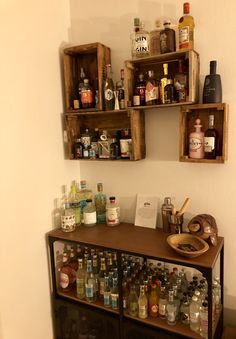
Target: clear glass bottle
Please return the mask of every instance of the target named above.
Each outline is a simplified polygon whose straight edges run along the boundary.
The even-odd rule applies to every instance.
[[[201,306],[200,309],[200,334],[203,338],[207,339],[208,337],[208,305],[207,301],[204,301]]]
[[[111,292],[110,281],[109,276],[105,276],[104,279],[104,295],[103,293],[104,299],[104,306],[107,307],[111,307]]]
[[[159,301],[159,316],[161,319],[165,319],[166,317],[167,298],[166,295],[166,288],[164,285],[162,286],[161,287]]]
[[[138,315],[138,297],[136,291],[135,286],[136,285],[132,284],[130,290],[130,292],[128,300],[129,306],[128,311],[129,315],[134,316],[132,317],[137,317]]]
[[[196,332],[199,332],[200,327],[199,316],[200,307],[197,296],[193,295],[192,299],[190,303],[190,329]]]
[[[149,70],[148,73],[148,78],[145,85],[145,104],[148,105],[156,105],[158,102],[159,96],[158,85],[157,81],[154,77],[154,72],[153,70]]]
[[[155,29],[151,31],[150,32],[150,54],[151,56],[160,54],[160,40],[161,24],[159,20],[156,20],[155,23]]]
[[[105,257],[102,256],[100,259],[100,270],[98,279],[99,283],[99,298],[103,303],[104,301],[104,287],[105,283],[106,269],[106,262]]]
[[[111,303],[112,309],[116,309],[115,310],[119,309],[119,301],[118,284],[118,279],[117,277],[113,277],[112,280],[111,298]],[[104,292],[105,294],[105,289]]]
[[[87,260],[87,265],[85,279],[85,293],[86,301],[90,302],[94,302],[96,299],[96,288],[94,275],[92,269],[92,260],[90,259]]]
[[[150,50],[150,37],[149,32],[144,29],[144,24],[145,23],[141,22],[139,24],[139,29],[135,32],[132,45],[133,47],[132,56],[135,58],[137,58],[149,56]]]
[[[115,105],[115,101],[114,90],[115,90],[114,83],[112,77],[112,73],[111,64],[107,64],[106,67],[106,78],[104,88],[104,94],[105,106],[105,110],[113,110]]]
[[[175,30],[170,27],[171,23],[170,20],[167,20],[163,22],[164,28],[160,33],[160,50],[161,54],[166,53],[174,52],[176,49],[175,34]]]
[[[201,131],[201,126],[202,128],[201,121],[198,117],[198,119],[196,119],[194,127],[195,129],[195,131],[190,133],[189,138],[189,157],[192,158],[199,159],[203,159],[204,157],[204,132]]]
[[[134,18],[133,25],[134,23],[133,32],[131,34],[131,54],[132,58],[136,58],[136,33],[139,31],[140,27],[140,19],[138,18]]]
[[[103,185],[102,183],[98,183],[97,185],[97,189],[98,193],[94,196],[95,210],[96,208],[97,222],[98,224],[101,223],[103,224],[106,223],[106,207],[107,199],[106,195],[103,191]]]
[[[190,12],[190,6],[189,2],[185,2],[183,5],[183,14],[184,14],[179,20],[179,27],[178,25],[179,31],[179,48],[180,50],[189,49],[193,49],[194,47],[194,26],[195,28],[194,22],[194,18],[189,14]]]
[[[89,83],[89,79],[85,78],[84,81],[83,87],[82,87],[80,92],[81,104],[82,108],[85,109],[94,107],[94,93],[92,89],[92,88]]]
[[[171,288],[168,292],[168,301],[166,307],[166,313],[167,323],[170,325],[175,325],[176,323],[176,304],[174,302],[174,292]]]
[[[91,198],[86,200],[86,205],[83,210],[83,222],[85,226],[95,226],[96,224],[97,217],[96,216],[96,210]]]
[[[76,286],[77,298],[82,299],[86,298],[85,297],[85,271],[83,263],[83,258],[79,258],[78,261],[78,268],[76,276]]]
[[[81,223],[81,215],[80,204],[79,199],[77,195],[77,186],[75,181],[73,181],[71,187],[71,189],[69,195],[69,203],[70,207],[74,210],[75,216],[75,220],[76,226],[79,226]]]
[[[83,210],[84,208],[87,204],[86,200],[89,199],[93,199],[93,195],[92,190],[88,189],[87,186],[86,180],[81,180],[80,183],[80,189],[78,191],[77,195],[80,203],[81,213],[81,221],[83,224]]]
[[[67,192],[66,185],[64,194],[62,198],[61,207],[61,227],[62,231],[67,232],[71,232],[75,230],[76,229],[75,214],[74,210],[71,207],[69,201],[69,196]]]
[[[181,323],[186,324],[184,325],[189,325],[189,312],[190,312],[189,307],[189,305],[190,307],[189,302],[187,297],[185,297],[182,301],[180,307],[180,319]]]
[[[144,289],[144,285],[141,285],[140,288],[140,292],[138,300],[138,317],[142,319],[146,319],[148,316],[148,302],[146,294]]]
[[[209,117],[209,123],[208,128],[205,132],[204,137],[204,146],[205,158],[208,159],[216,159],[217,156],[219,152],[219,135],[217,130],[215,129],[214,124],[214,115],[210,114]]]
[[[116,198],[113,196],[109,198],[109,202],[106,207],[106,224],[109,226],[116,226],[120,224],[120,208],[117,204],[116,202]]]
[[[168,64],[166,63],[164,64],[163,65],[163,73],[164,73],[160,80],[160,91],[159,89],[160,97],[160,102],[161,104],[165,104],[165,87],[168,83],[168,79],[171,79],[171,77],[168,73]]]

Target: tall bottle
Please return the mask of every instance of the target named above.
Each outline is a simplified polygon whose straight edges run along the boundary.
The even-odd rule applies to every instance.
[[[111,298],[111,303],[112,309],[118,309],[119,307],[119,301],[118,284],[118,279],[117,277],[113,277],[112,280]],[[105,289],[104,291],[104,297],[105,295]]]
[[[160,33],[160,51],[163,55],[163,53],[168,53],[173,52],[176,50],[175,31],[175,30],[170,27],[171,23],[169,20],[167,20],[163,22],[164,28]]]
[[[128,299],[128,305],[129,303],[128,309],[128,313],[132,316],[137,317],[138,315],[138,298],[135,286],[136,285],[132,284],[130,289],[130,293]]]
[[[73,181],[71,187],[71,189],[69,195],[69,203],[70,207],[74,210],[75,216],[75,220],[76,226],[79,226],[81,222],[81,218],[80,211],[81,213],[80,207],[80,203],[77,194],[77,188],[76,183],[77,182]]]
[[[117,97],[118,97],[119,109],[125,109],[125,98],[124,81],[124,69],[121,69],[120,72],[120,81],[117,81],[116,85]]]
[[[186,102],[188,99],[188,77],[185,71],[184,70],[184,61],[180,59],[179,58],[178,65],[178,71],[175,75],[174,78],[174,85],[176,94],[176,101],[179,102]]]
[[[136,34],[140,29],[140,18],[134,18],[133,25],[134,25],[133,28],[133,32],[132,32],[130,37],[131,39],[131,54],[132,58],[136,58]]]
[[[176,315],[177,317],[176,310],[176,304],[174,302],[174,292],[173,290],[169,290],[168,294],[169,296],[168,301],[166,307],[166,313],[167,323],[170,325],[175,325],[176,323]]]
[[[85,278],[85,293],[86,301],[90,302],[94,302],[96,299],[96,288],[94,275],[92,269],[92,261],[93,260],[89,259],[87,261],[87,266]]]
[[[106,67],[106,78],[104,88],[104,94],[105,106],[105,110],[113,110],[115,105],[115,101],[114,90],[115,90],[114,83],[112,77],[112,73],[111,64],[107,64]]]
[[[201,130],[202,124],[201,126],[201,121],[200,119],[196,119],[194,127],[195,129],[195,131],[190,133],[189,138],[189,157],[191,158],[200,159],[204,158],[204,134]]]
[[[141,285],[140,288],[140,292],[138,300],[138,317],[142,319],[143,319],[147,318],[148,314],[148,302],[146,294],[144,289],[144,285]]]
[[[179,33],[179,48],[180,50],[189,49],[193,49],[194,47],[194,27],[195,27],[194,23],[194,19],[190,14],[190,6],[189,2],[185,2],[183,5],[183,15],[179,20],[179,27],[178,25]]]
[[[83,222],[83,210],[84,208],[87,204],[86,200],[89,199],[93,199],[93,195],[92,190],[88,189],[87,186],[86,180],[81,180],[80,183],[80,189],[77,194],[78,198],[80,202],[81,216],[81,222]]]
[[[76,229],[75,212],[73,208],[71,208],[67,191],[66,186],[64,187],[65,191],[64,194],[62,198],[61,207],[61,227],[62,231],[67,232],[71,232],[75,230]]]
[[[94,205],[92,201],[92,199],[86,199],[86,205],[83,210],[83,221],[84,225],[89,227],[97,225],[96,224],[96,210]]]
[[[80,299],[84,299],[85,297],[85,270],[83,264],[83,260],[84,259],[80,258],[78,260],[78,268],[76,276],[76,285],[77,297]]]
[[[150,32],[150,55],[156,55],[160,54],[160,40],[161,24],[159,20],[156,20],[155,23],[155,29],[151,31]]]
[[[216,74],[217,61],[213,60],[211,61],[210,62],[210,74],[205,77],[205,79],[203,91],[203,103],[218,103],[222,102],[222,91],[221,78],[219,74]]]
[[[103,293],[104,299],[104,306],[107,307],[111,307],[111,289],[109,276],[105,276],[104,279],[104,295]]]
[[[144,29],[144,23],[139,21],[139,19],[138,18],[137,22],[133,22],[135,23],[135,31],[132,37],[132,56],[133,58],[137,58],[149,56],[150,48],[150,37],[149,32]],[[139,28],[137,29],[138,26],[136,26],[139,22]]]
[[[107,199],[106,195],[103,191],[103,185],[102,183],[98,183],[97,186],[98,193],[94,196],[94,199],[97,216],[97,223],[106,223],[106,207]]]
[[[157,82],[155,78],[154,77],[154,72],[153,70],[149,70],[148,73],[148,78],[146,82],[145,91],[145,104],[148,105],[156,105],[158,102],[159,94]]]
[[[157,292],[157,286],[156,284],[152,284],[151,286],[151,290],[148,297],[148,305],[149,315],[152,317],[156,318],[158,316],[159,300]]]
[[[84,69],[82,66],[80,69],[80,76],[78,84],[79,101],[79,108],[83,107],[82,106],[81,101],[81,91],[84,85],[84,80],[86,77],[84,70]]]
[[[164,203],[163,203],[161,208],[162,218],[162,223],[163,231],[166,233],[170,233],[171,231],[169,221],[169,217],[172,213],[172,208],[174,207],[172,203],[171,202],[171,198],[169,197],[165,197],[164,199]]]
[[[170,79],[171,78],[169,74],[168,73],[168,64],[166,63],[164,64],[163,65],[163,71],[164,75],[162,77],[160,81],[160,102],[161,104],[165,104],[165,87],[168,83],[168,79]]]
[[[205,132],[204,140],[204,144],[205,158],[208,159],[215,159],[218,154],[219,150],[219,138],[217,130],[214,127],[214,115],[209,115],[209,124],[208,128]]]
[[[109,226],[115,226],[120,224],[120,208],[117,204],[116,202],[116,198],[114,197],[110,197],[109,199],[109,203],[107,204],[106,211],[106,224]]]

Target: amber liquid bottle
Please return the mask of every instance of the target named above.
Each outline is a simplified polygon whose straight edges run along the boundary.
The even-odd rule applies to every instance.
[[[205,132],[204,140],[204,144],[205,158],[208,159],[214,159],[217,157],[219,150],[219,139],[217,130],[214,127],[214,115],[209,115],[209,127]]]
[[[180,50],[187,49],[193,49],[194,47],[194,20],[193,18],[190,14],[190,4],[187,2],[183,4],[183,14],[184,14],[179,20],[179,27],[178,25],[179,31],[179,48]]]

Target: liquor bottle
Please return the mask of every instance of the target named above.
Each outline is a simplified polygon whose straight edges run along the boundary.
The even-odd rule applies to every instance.
[[[98,110],[99,106],[99,83],[97,75],[95,80],[94,87],[94,100],[95,108],[97,108]]]
[[[137,317],[138,315],[138,297],[136,291],[134,283],[133,285],[132,283],[129,296],[128,300],[129,306],[128,311],[129,315],[134,316],[132,317]]]
[[[89,130],[87,127],[83,133],[82,133],[81,137],[81,141],[85,148],[86,147],[91,145],[91,136],[89,132]]]
[[[184,297],[180,306],[180,319],[181,323],[186,324],[184,325],[189,325],[189,311],[190,313],[189,308],[189,302],[187,297]]]
[[[166,233],[170,233],[171,229],[170,230],[169,217],[172,213],[172,208],[174,207],[172,203],[171,202],[171,198],[169,197],[165,197],[164,199],[164,203],[162,205],[161,209],[162,219],[162,223],[163,231]]]
[[[110,150],[110,159],[116,160],[114,159],[120,159],[121,154],[120,153],[120,142],[116,139],[118,138],[113,138],[111,139]]]
[[[144,76],[141,72],[138,76],[138,81],[135,87],[133,99],[133,105],[136,106],[144,106],[146,102],[145,99],[145,95],[146,85],[144,80]]]
[[[148,316],[148,302],[146,294],[144,290],[144,285],[141,285],[140,288],[140,292],[138,300],[138,317],[142,319],[146,319]]]
[[[117,277],[113,277],[112,280],[111,298],[111,305],[112,309],[113,309],[117,310],[119,307],[119,301],[118,284],[118,279]],[[105,291],[104,289],[104,293],[105,295]]]
[[[137,58],[149,56],[150,46],[150,37],[149,32],[144,29],[144,23],[140,21],[139,28],[135,33],[134,36],[133,47],[132,56],[135,58]]]
[[[132,32],[130,37],[131,39],[131,54],[132,58],[136,58],[136,33],[139,31],[140,27],[140,19],[138,18],[134,18],[133,25],[134,23],[133,32]]]
[[[100,270],[98,279],[99,283],[99,298],[103,303],[104,301],[104,288],[106,272],[106,262],[105,257],[101,257],[100,260]]]
[[[98,192],[94,197],[95,206],[97,218],[97,222],[98,224],[100,223],[105,224],[106,222],[106,207],[107,199],[106,195],[103,191],[103,185],[102,183],[98,183],[97,186],[97,190]]]
[[[210,61],[210,74],[205,77],[203,92],[203,103],[218,103],[222,102],[222,91],[221,78],[219,74],[216,74],[217,61],[213,60],[214,61]]]
[[[178,65],[178,72],[175,74],[174,79],[174,85],[176,93],[176,101],[179,102],[186,102],[188,99],[188,79],[187,75],[184,71],[184,61],[180,59],[179,58]]]
[[[161,24],[159,20],[156,20],[155,23],[155,29],[151,31],[150,32],[150,54],[151,56],[160,54],[160,40]]]
[[[112,110],[114,109],[115,101],[114,91],[115,89],[112,77],[112,73],[111,64],[107,64],[106,67],[106,78],[104,88],[105,109],[106,110]]]
[[[163,286],[161,286],[159,301],[158,310],[159,308],[159,316],[161,319],[165,319],[166,317],[167,298],[166,295],[166,288],[164,284]]]
[[[204,301],[201,306],[200,309],[200,316],[199,314],[200,322],[200,333],[201,337],[202,337],[206,339],[208,338],[208,305],[207,301]]]
[[[84,69],[82,66],[80,69],[80,76],[78,85],[79,101],[80,109],[82,105],[81,102],[81,90],[84,85],[84,80],[86,77],[84,70]]]
[[[168,73],[168,64],[166,63],[164,64],[163,65],[163,69],[164,75],[161,77],[160,82],[160,88],[159,93],[160,91],[160,102],[161,104],[165,104],[165,87],[168,83],[168,79],[170,79],[171,78],[169,74]]]
[[[200,307],[197,296],[193,295],[192,299],[190,303],[190,329],[196,332],[198,332],[200,328],[199,315]]]
[[[99,158],[105,159],[109,159],[110,157],[110,143],[109,143],[107,130],[103,130],[101,135],[100,136],[100,140],[98,142],[98,154]]]
[[[82,142],[81,143],[81,138],[77,138],[75,143],[74,146],[74,157],[75,159],[79,159],[83,158],[83,152],[84,146]]]
[[[94,254],[93,255],[91,250],[92,262],[92,268],[95,280],[95,288],[96,300],[99,296],[99,279],[98,281],[99,273],[99,266],[97,253],[96,255],[94,250]]]
[[[120,81],[117,81],[116,86],[117,96],[119,104],[119,109],[125,109],[125,98],[124,81],[124,69],[121,69],[120,72]]]
[[[219,138],[217,130],[214,127],[214,115],[209,115],[209,124],[208,128],[205,132],[204,140],[204,144],[205,158],[208,159],[214,159],[217,157],[219,150]]]
[[[75,230],[76,229],[75,214],[74,210],[70,207],[69,198],[68,193],[67,195],[66,185],[64,194],[62,198],[61,207],[61,227],[62,231],[67,232],[71,232]]]
[[[82,299],[86,298],[85,297],[85,270],[83,264],[83,260],[84,259],[80,258],[78,260],[78,268],[76,276],[76,286],[77,298]]]
[[[89,79],[85,78],[84,81],[83,87],[82,87],[80,92],[81,104],[82,108],[85,109],[94,107],[94,93],[92,89],[92,88],[89,83]]]
[[[190,133],[189,138],[189,157],[191,158],[200,159],[204,158],[204,134],[201,130],[202,124],[201,126],[201,121],[198,117],[198,119],[196,119],[194,127],[195,129],[195,131]]]
[[[145,89],[145,104],[148,105],[156,105],[158,102],[159,94],[158,90],[158,86],[157,82],[154,77],[154,72],[153,70],[149,70],[148,73],[148,78],[146,82]]]
[[[78,86],[78,77],[77,75],[78,71],[77,67],[77,63],[74,58],[72,65],[72,74],[73,78],[72,97],[71,108],[75,110],[78,110],[80,107],[79,97]]]
[[[176,49],[175,34],[175,30],[170,27],[171,23],[170,20],[167,20],[163,22],[164,28],[160,33],[160,50],[161,54],[166,53],[174,52]]]
[[[124,279],[122,283],[122,298],[123,308],[126,312],[128,310],[129,304],[128,302],[129,294],[128,284],[125,278]]]
[[[78,265],[78,260],[77,260],[75,251],[73,247],[72,246],[69,256],[69,263],[68,261],[70,268],[71,266],[73,270],[74,269],[77,273]]]
[[[63,253],[62,266],[59,271],[59,285],[60,289],[64,292],[70,291],[73,287],[74,284],[76,280],[76,271],[69,265],[69,261],[68,254],[65,252]]]
[[[96,224],[97,217],[96,216],[96,210],[94,205],[92,201],[92,199],[86,199],[86,205],[83,209],[83,222],[85,226],[95,226]]]
[[[90,259],[87,260],[87,265],[85,279],[85,293],[86,301],[90,302],[94,302],[96,299],[96,288],[94,275],[92,269],[92,260]]]
[[[109,226],[116,226],[120,224],[120,208],[117,204],[116,202],[116,198],[113,196],[109,198],[109,202],[106,207],[106,224]]]
[[[71,188],[68,199],[69,199],[69,203],[70,207],[74,210],[75,216],[75,220],[76,226],[79,226],[81,223],[81,217],[80,213],[81,213],[80,207],[80,203],[77,194],[77,188],[76,183],[77,182],[73,181],[71,187]]]
[[[170,104],[175,102],[175,94],[174,90],[173,79],[169,78],[168,80],[167,78],[167,83],[165,87],[164,88],[164,100],[165,104]]]
[[[104,294],[103,292],[104,300],[104,306],[107,307],[111,307],[111,292],[110,281],[109,276],[105,276],[104,279]]]
[[[174,302],[174,292],[171,288],[168,292],[168,301],[166,307],[166,313],[167,323],[170,325],[175,325],[176,323],[176,315],[177,317],[176,310],[176,306]]]
[[[98,159],[98,146],[99,134],[99,130],[100,129],[96,128],[95,127],[93,135],[91,137],[91,143],[90,154],[90,158],[96,159],[97,157]]]
[[[87,204],[86,200],[89,199],[93,199],[93,195],[92,190],[88,189],[87,186],[86,180],[81,180],[80,183],[80,189],[78,191],[77,195],[80,203],[81,215],[81,221],[83,224],[83,210],[84,208]]]
[[[156,318],[158,315],[158,311],[159,303],[157,291],[157,286],[156,284],[152,284],[150,293],[148,297],[148,303],[149,315],[154,318]]]
[[[179,27],[178,25],[179,33],[179,48],[180,50],[187,49],[193,49],[194,47],[194,28],[195,26],[193,17],[189,14],[190,12],[190,6],[189,2],[187,2],[183,4],[183,14],[184,14],[179,20]]]
[[[120,139],[120,146],[121,158],[131,158],[132,154],[132,139],[130,134],[130,130],[129,129],[126,129],[122,130],[122,135]]]

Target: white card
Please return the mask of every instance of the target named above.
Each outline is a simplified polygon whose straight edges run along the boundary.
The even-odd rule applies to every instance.
[[[158,198],[154,196],[150,197],[151,196],[145,196],[138,194],[137,197],[136,209],[135,220],[135,225],[138,226],[146,227],[155,229],[156,228],[157,220]]]

